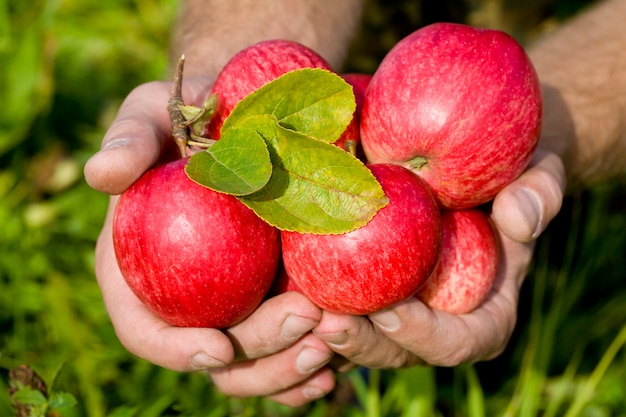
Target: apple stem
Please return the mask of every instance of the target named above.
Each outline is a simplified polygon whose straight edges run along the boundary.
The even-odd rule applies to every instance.
[[[424,157],[420,156],[418,156],[408,161],[408,165],[413,169],[419,170],[423,168],[428,162],[428,159]]]
[[[356,142],[353,140],[347,140],[345,143],[345,148],[351,155],[356,157],[357,149]]]
[[[168,112],[170,116],[172,133],[172,136],[179,149],[180,153],[183,158],[187,156],[187,146],[190,140],[190,136],[186,119],[180,108],[184,103],[182,97],[182,82],[185,57],[183,54],[178,61],[175,72],[174,81],[172,88],[171,95],[168,101]]]

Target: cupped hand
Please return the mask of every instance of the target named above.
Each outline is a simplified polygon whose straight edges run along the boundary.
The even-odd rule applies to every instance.
[[[104,137],[101,150],[92,156],[85,167],[85,179],[94,189],[111,195],[109,209],[97,243],[95,272],[107,310],[120,341],[130,352],[155,364],[177,371],[207,371],[219,390],[232,396],[267,396],[275,401],[294,406],[306,403],[325,394],[334,388],[334,372],[327,366],[334,354],[329,347],[310,332],[321,320],[322,312],[302,295],[292,292],[268,299],[248,318],[236,325],[223,331],[205,328],[180,328],[171,326],[154,315],[135,295],[126,284],[116,261],[112,237],[112,220],[118,196],[161,158],[177,150],[171,136],[170,120],[166,108],[172,83],[152,82],[140,86],[131,92],[121,106],[117,116]],[[210,87],[210,79],[185,80],[183,87],[185,103],[198,105],[202,103]]]
[[[378,368],[391,368],[425,364],[439,366],[449,366],[491,359],[499,355],[505,349],[516,324],[519,292],[532,258],[535,240],[560,210],[565,187],[564,167],[559,157],[552,153],[538,149],[530,166],[518,179],[500,192],[493,201],[491,217],[496,227],[500,245],[500,260],[497,277],[491,292],[483,304],[469,314],[455,315],[431,309],[413,297],[384,310],[365,317],[345,316],[324,311],[320,324],[312,332],[326,342],[331,349],[354,364]]]

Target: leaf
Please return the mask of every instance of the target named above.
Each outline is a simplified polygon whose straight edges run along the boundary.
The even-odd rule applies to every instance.
[[[210,121],[216,110],[218,103],[218,98],[216,94],[211,94],[203,104],[202,107],[198,107],[190,105],[179,105],[178,108],[182,113],[186,121],[186,125],[191,127],[196,135],[201,135],[205,125]]]
[[[33,389],[29,387],[23,387],[13,394],[13,400],[22,404],[27,405],[43,405],[47,403],[47,399],[43,393],[39,390]]]
[[[67,408],[72,407],[77,404],[76,398],[72,394],[64,392],[54,392],[51,396],[48,404],[50,408],[55,409]]]
[[[236,105],[222,126],[221,134],[251,116],[267,114],[273,115],[281,126],[313,137],[328,143],[334,143],[339,138],[351,121],[356,108],[355,99],[352,87],[338,75],[326,70],[314,68],[305,68],[292,71],[285,74],[260,88],[243,99]]]
[[[380,185],[369,169],[358,159],[337,147],[278,125],[272,115],[249,117],[243,123],[254,126],[267,143],[273,166],[271,178],[265,187],[253,194],[238,198],[268,223],[280,229],[305,233],[335,234],[349,232],[366,224],[388,201]]]
[[[255,130],[253,126],[247,127],[232,127],[214,144],[204,152],[197,153],[189,158],[185,170],[189,178],[200,184],[216,191],[234,195],[247,195],[259,190],[269,181],[272,171],[272,165],[265,141]]]

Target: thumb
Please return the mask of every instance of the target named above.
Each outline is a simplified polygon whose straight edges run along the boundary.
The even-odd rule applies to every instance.
[[[170,84],[163,82],[152,82],[137,87],[126,98],[120,108],[117,116],[104,137],[101,150],[92,156],[87,162],[84,169],[85,180],[93,189],[109,194],[120,194],[127,188],[158,160],[170,137],[170,122],[166,104],[170,94]]]
[[[494,200],[492,210],[492,219],[501,232],[511,239],[518,242],[529,242],[536,239],[558,213],[561,208],[566,183],[564,166],[560,158],[555,154],[544,150],[538,149],[527,170],[516,180],[503,189]]]

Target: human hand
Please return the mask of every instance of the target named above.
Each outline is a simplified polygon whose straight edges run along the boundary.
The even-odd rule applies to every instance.
[[[96,248],[96,274],[107,310],[120,341],[130,352],[155,364],[177,371],[206,371],[220,391],[232,396],[266,396],[276,401],[293,406],[303,404],[321,396],[334,388],[334,373],[326,365],[334,355],[327,345],[309,332],[321,321],[322,312],[301,294],[291,292],[268,299],[247,319],[224,331],[205,328],[179,328],[171,326],[154,315],[135,295],[127,285],[119,269],[113,249],[112,228],[113,215],[119,195],[161,158],[175,151],[175,145],[170,135],[170,121],[166,106],[172,84],[163,82],[154,82],[140,86],[130,93],[120,108],[116,118],[104,137],[101,151],[92,156],[85,167],[85,179],[94,189],[111,194],[109,209]],[[185,80],[183,95],[187,103],[200,104],[204,100],[211,84],[206,78]]]
[[[533,252],[535,240],[560,210],[565,186],[565,176],[562,161],[555,154],[538,149],[530,166],[523,175],[499,193],[493,202],[491,218],[495,224],[500,244],[500,262],[496,279],[491,293],[480,307],[468,314],[456,315],[430,309],[414,297],[397,304],[388,309],[363,317],[340,315],[324,311],[320,324],[312,332],[326,342],[331,349],[354,364],[377,368],[391,368],[425,364],[440,366],[454,366],[459,364],[491,359],[499,355],[505,348],[516,325],[519,290],[528,270]]]

